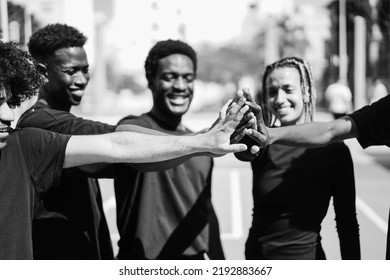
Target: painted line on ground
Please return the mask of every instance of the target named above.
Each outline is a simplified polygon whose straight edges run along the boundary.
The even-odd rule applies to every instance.
[[[240,177],[240,172],[236,169],[231,169],[229,173],[229,177],[230,185],[229,184],[231,207],[230,206],[231,214],[231,232],[227,233],[221,233],[221,240],[233,240],[240,239],[244,236],[243,229],[242,209],[241,200]]]
[[[371,207],[358,196],[356,198],[356,206],[371,222],[385,234],[387,234],[387,229],[388,225],[386,221],[381,218]]]

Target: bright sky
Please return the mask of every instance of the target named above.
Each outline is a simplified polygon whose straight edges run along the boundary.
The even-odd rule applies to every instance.
[[[115,12],[116,16],[112,24],[112,28],[109,33],[109,40],[117,50],[121,62],[123,61],[123,67],[137,69],[141,66],[146,55],[147,50],[151,47],[151,38],[165,39],[170,38],[176,39],[178,36],[177,27],[179,22],[186,22],[186,27],[187,41],[191,44],[195,44],[201,41],[207,41],[217,43],[225,41],[235,37],[241,31],[243,19],[248,9],[248,3],[252,3],[255,0],[210,0],[206,1],[196,0],[148,0],[138,1],[116,0]],[[159,27],[158,31],[154,31],[151,27],[154,18],[159,23]],[[153,2],[157,2],[159,13],[155,12],[150,8]],[[178,10],[182,11],[180,15],[176,14]]]
[[[194,43],[203,40],[217,42],[227,40],[240,32],[243,18],[247,10],[248,3],[254,2],[254,0],[211,0],[207,1],[193,0],[160,0],[156,1],[150,0],[138,1],[116,0],[117,22],[126,26],[131,29],[136,28],[140,33],[144,29],[149,29],[152,18],[157,18],[158,21],[166,24],[160,28],[166,27],[165,31],[167,35],[174,34],[174,30],[169,30],[170,23],[172,27],[180,20],[186,22],[188,39]],[[150,9],[152,2],[156,2],[160,13],[153,14]],[[181,16],[175,14],[180,8]]]

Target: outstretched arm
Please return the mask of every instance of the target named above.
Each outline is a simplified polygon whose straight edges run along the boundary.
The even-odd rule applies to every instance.
[[[64,166],[66,168],[81,165],[102,162],[118,162],[139,163],[163,161],[198,153],[210,153],[214,155],[223,155],[227,153],[245,151],[247,146],[243,144],[230,144],[230,137],[249,108],[245,104],[245,99],[243,98],[232,106],[232,108],[225,117],[206,132],[191,136],[176,136],[154,135],[132,132],[118,132],[109,134],[88,136],[72,136],[67,144]]]
[[[358,137],[358,132],[355,124],[351,117],[345,117],[328,122],[315,122],[277,128],[268,128],[269,138],[268,144],[275,143],[298,146],[323,146],[335,142],[350,138]]]
[[[294,146],[301,146],[305,147],[312,146],[324,146],[329,144],[335,142],[350,138],[358,137],[358,130],[352,118],[347,116],[342,118],[327,122],[313,122],[290,126],[286,126],[275,128],[269,128],[264,125],[264,122],[258,122],[258,130],[250,129],[247,131],[247,135],[256,141],[261,147],[265,147],[267,145],[275,143]],[[261,118],[261,114],[255,116]]]

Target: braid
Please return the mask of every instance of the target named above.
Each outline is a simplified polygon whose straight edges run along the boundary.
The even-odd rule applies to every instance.
[[[314,112],[315,112],[316,95],[316,91],[314,85],[314,80],[312,74],[311,68],[308,62],[302,59],[295,57],[288,57],[277,61],[267,66],[263,75],[263,80],[262,95],[260,98],[260,102],[264,112],[264,120],[267,125],[273,125],[275,121],[275,118],[271,112],[270,108],[268,106],[268,93],[266,87],[266,80],[273,70],[280,68],[290,67],[294,68],[298,70],[300,76],[301,88],[303,95],[304,110],[305,122],[309,122],[313,121]]]

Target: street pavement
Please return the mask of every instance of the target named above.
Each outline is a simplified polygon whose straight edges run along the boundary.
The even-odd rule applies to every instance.
[[[390,200],[390,150],[386,147],[373,147],[363,150],[355,139],[345,141],[350,148],[354,162],[357,196],[357,215],[360,228],[362,259],[367,260],[383,260],[385,256],[385,251],[388,213]],[[213,174],[213,188],[212,192],[214,205],[220,222],[222,241],[227,259],[236,260],[244,259],[244,246],[251,220],[252,202],[251,186],[252,182],[252,176],[249,163],[241,162],[235,159],[233,155],[216,158]],[[331,202],[326,218],[322,225],[323,246],[328,260],[341,260],[337,232],[335,226],[333,206]],[[117,251],[118,234],[115,222],[115,202],[112,179],[100,180],[103,194],[104,206],[111,232],[115,251]],[[194,114],[186,117],[184,121],[192,130],[199,130],[208,126],[214,121],[218,114]],[[88,116],[89,118],[115,124],[119,117],[98,117]],[[319,112],[314,120],[325,121],[331,118],[329,114]]]

